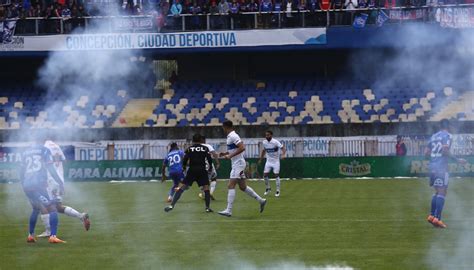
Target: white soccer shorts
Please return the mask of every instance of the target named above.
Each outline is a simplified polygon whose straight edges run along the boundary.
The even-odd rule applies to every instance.
[[[265,164],[264,171],[265,175],[266,173],[270,173],[270,171],[273,171],[274,174],[279,174],[280,170],[280,162],[268,162],[268,160]]]
[[[245,171],[246,165],[245,161],[238,161],[234,163],[233,162],[230,175],[230,179],[244,179],[245,177]]]

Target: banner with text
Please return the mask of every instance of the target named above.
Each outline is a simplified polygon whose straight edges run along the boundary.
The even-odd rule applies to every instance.
[[[474,28],[474,8],[446,8],[444,9],[440,9],[437,11],[436,18],[442,27],[457,28]]]
[[[248,47],[269,46],[302,45],[326,44],[326,28],[301,28],[299,29],[257,30],[225,31],[193,32],[175,33],[137,33],[103,34],[59,35],[37,36],[13,36],[11,42],[7,44],[0,44],[0,51],[73,51],[96,50],[111,50],[158,49],[212,48],[231,48]]]

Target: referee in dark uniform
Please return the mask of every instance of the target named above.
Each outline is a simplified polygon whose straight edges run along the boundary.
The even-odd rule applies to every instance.
[[[194,144],[186,149],[183,161],[183,171],[186,171],[187,164],[189,163],[189,168],[183,181],[179,186],[173,197],[171,204],[163,209],[167,212],[172,210],[184,191],[186,190],[196,181],[199,186],[202,187],[205,195],[206,212],[213,212],[213,210],[209,208],[210,204],[210,197],[208,173],[212,170],[212,158],[207,147],[200,144],[202,136],[199,134],[195,134],[192,140]],[[206,169],[206,159],[209,165],[209,172]]]

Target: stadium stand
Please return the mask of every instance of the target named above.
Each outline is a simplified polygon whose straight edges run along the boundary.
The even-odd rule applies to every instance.
[[[81,96],[72,100],[65,104],[61,101],[59,96],[54,98],[46,97],[45,92],[32,86],[8,86],[2,89],[0,99],[0,129],[39,128],[68,127],[89,128],[100,128],[110,126],[129,99],[125,91],[120,89],[115,95],[107,95],[103,94],[98,96],[88,95]]]
[[[4,89],[0,98],[0,129],[71,127],[82,128],[129,127],[219,126],[225,119],[229,119],[241,125],[271,125],[349,123],[436,121],[445,118],[467,121],[474,121],[474,91],[458,91],[451,87],[433,89],[403,85],[395,87],[382,87],[366,88],[367,83],[357,81],[301,79],[266,79],[268,80],[243,82],[229,81],[212,82],[202,81],[188,81],[176,82],[164,91],[161,99],[151,98],[130,99],[125,90],[116,91],[114,95],[83,95],[56,108],[55,101],[47,99],[41,91],[35,90],[30,86],[17,86]]]
[[[384,87],[379,87],[375,89],[365,88],[363,83],[359,82],[308,80],[271,80],[263,82],[242,83],[228,82],[207,83],[200,81],[193,81],[176,83],[172,89],[165,90],[162,100],[153,111],[152,115],[145,121],[145,126],[213,126],[218,125],[227,118],[242,125],[280,124],[309,124],[395,122],[434,121],[439,118],[447,117],[462,120],[472,119],[472,92],[467,92],[459,95],[450,87],[427,90],[408,85],[390,88]],[[443,107],[448,104],[449,109]]]

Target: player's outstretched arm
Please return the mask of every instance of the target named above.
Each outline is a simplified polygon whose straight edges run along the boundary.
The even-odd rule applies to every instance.
[[[282,160],[286,158],[286,152],[287,154],[286,147],[283,145],[281,149],[282,153],[281,154],[281,158]]]
[[[214,163],[215,161],[215,167],[217,171],[220,167],[219,154],[218,156],[217,152],[213,151],[211,154],[211,158],[212,156]]]
[[[53,163],[48,163],[46,164],[45,164],[48,171],[53,178],[54,180],[58,185],[60,189],[60,195],[64,195],[65,193],[64,188],[64,184],[61,179],[54,167]]]
[[[212,158],[210,153],[208,152],[206,152],[206,158],[208,162],[209,166],[209,167],[208,171],[211,172],[212,172],[213,159]]]
[[[164,182],[166,179],[165,168],[166,170],[166,163],[167,162],[163,161],[162,168],[162,177],[161,182]]]
[[[225,155],[226,160],[227,159],[231,159],[231,158],[244,152],[245,150],[245,146],[243,142],[241,142],[237,144],[237,149],[234,153]]]
[[[265,149],[263,147],[262,145],[262,148],[258,162],[259,165],[262,161],[264,157],[265,153]]]

